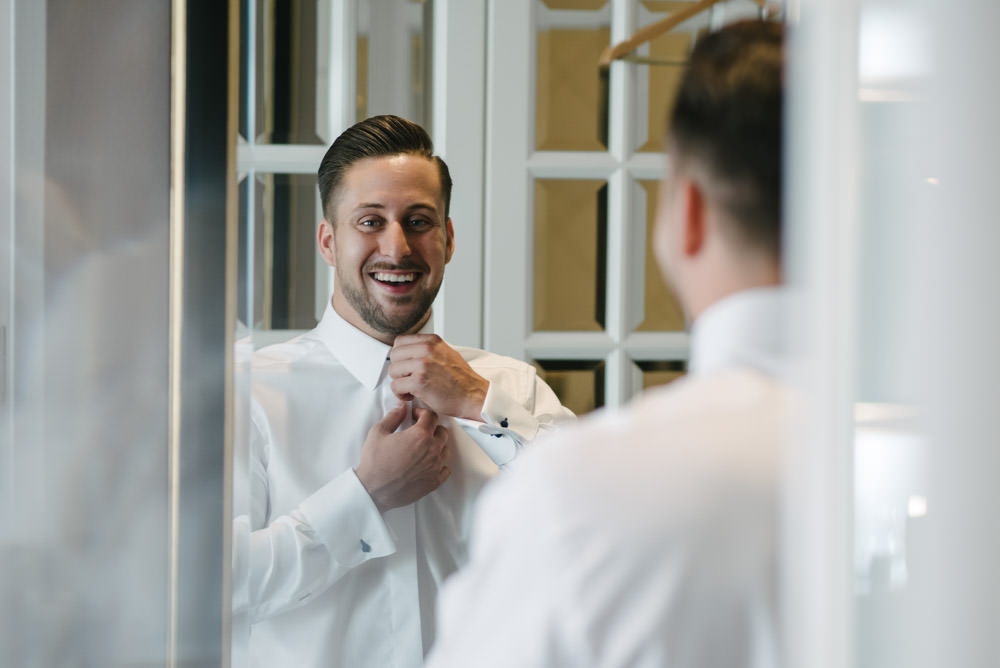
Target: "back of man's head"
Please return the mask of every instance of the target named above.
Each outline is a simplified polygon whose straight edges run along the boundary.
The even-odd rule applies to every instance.
[[[372,116],[357,123],[346,130],[335,140],[324,156],[318,170],[318,186],[324,216],[333,224],[332,201],[348,169],[357,162],[364,159],[406,154],[419,155],[435,162],[438,167],[446,218],[449,210],[452,180],[447,166],[441,158],[435,155],[432,140],[426,131],[417,124],[397,116],[389,115]]]
[[[700,39],[693,50],[669,120],[667,148],[676,166],[695,161],[713,182],[705,185],[732,225],[735,241],[777,259],[780,255],[783,76],[783,26],[776,22],[746,21],[727,26]]]

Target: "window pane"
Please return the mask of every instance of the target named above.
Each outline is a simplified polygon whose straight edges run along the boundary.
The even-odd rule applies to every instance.
[[[605,365],[603,360],[535,360],[534,364],[538,369],[540,377],[552,388],[562,403],[579,416],[604,405],[604,377]]]
[[[597,61],[610,40],[610,7],[607,3],[583,0],[544,0],[538,7],[536,82],[536,149],[541,150],[572,150],[601,151],[606,149],[607,125],[607,87],[602,85]]]
[[[320,217],[316,179],[314,175],[258,174],[256,184],[256,214],[254,224],[254,299],[257,329],[310,329],[316,324],[315,310],[316,258],[315,226]]]
[[[604,328],[606,283],[605,276],[607,225],[607,186],[604,180],[570,180],[540,179],[535,182],[534,268],[534,330],[539,331],[600,331]]]
[[[653,239],[659,183],[653,180],[640,180],[635,190],[637,202],[645,202],[646,221],[645,250],[645,268],[640,278],[643,288],[643,315],[636,331],[683,331],[686,327],[684,314],[673,293],[667,286],[658,266],[654,251]]]

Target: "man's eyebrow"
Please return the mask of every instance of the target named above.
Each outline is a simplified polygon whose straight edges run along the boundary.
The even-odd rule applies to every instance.
[[[425,210],[430,212],[436,214],[438,210],[436,206],[432,204],[422,203],[418,202],[407,206],[405,210],[407,212],[411,212],[419,210]],[[355,213],[370,209],[383,210],[387,207],[384,204],[371,202],[364,202],[358,204],[352,212]]]
[[[415,203],[407,207],[406,211],[412,211],[416,210],[421,209],[427,210],[433,213],[437,213],[437,207],[431,204],[419,203]]]

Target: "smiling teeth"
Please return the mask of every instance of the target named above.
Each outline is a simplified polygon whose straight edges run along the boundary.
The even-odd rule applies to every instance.
[[[411,282],[414,280],[414,274],[411,273],[407,274],[395,274],[379,272],[375,272],[373,276],[376,280],[384,282],[398,282],[396,283]]]

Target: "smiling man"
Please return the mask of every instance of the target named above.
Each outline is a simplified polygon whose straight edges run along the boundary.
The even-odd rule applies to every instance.
[[[395,116],[378,116],[354,125],[335,140],[319,167],[319,186],[324,215],[317,234],[320,255],[335,269],[334,294],[317,328],[295,340],[261,350],[254,358],[252,415],[247,469],[242,476],[249,488],[250,510],[234,523],[234,611],[250,615],[250,665],[283,666],[419,667],[434,637],[434,602],[440,582],[465,562],[473,500],[498,469],[509,465],[528,442],[570,414],[527,363],[471,348],[452,347],[431,331],[431,307],[455,247],[449,204],[452,184],[447,165],[434,154],[430,138],[421,127]]]

